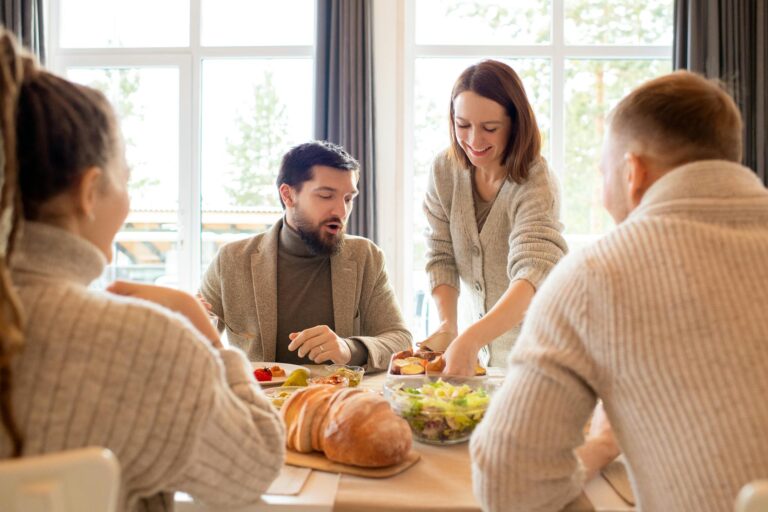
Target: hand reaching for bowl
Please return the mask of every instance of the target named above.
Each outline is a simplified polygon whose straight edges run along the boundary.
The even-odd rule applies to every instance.
[[[475,344],[466,332],[454,339],[448,347],[444,354],[445,366],[443,373],[447,375],[464,376],[474,376],[479,348],[475,348]]]
[[[307,356],[316,363],[331,361],[336,364],[345,364],[349,362],[351,358],[351,351],[345,340],[341,338],[331,329],[325,325],[321,325],[306,329],[297,333],[291,333],[289,336],[291,342],[288,347],[289,350],[298,350],[299,357],[303,357]]]

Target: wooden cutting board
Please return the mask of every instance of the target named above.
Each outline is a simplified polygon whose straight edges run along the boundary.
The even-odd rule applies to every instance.
[[[615,460],[601,470],[603,476],[620,497],[630,505],[634,506],[636,501],[629,479],[625,465],[620,460]]]
[[[414,465],[421,457],[418,453],[411,451],[403,462],[395,465],[381,468],[367,468],[354,466],[335,462],[328,460],[321,452],[301,453],[289,449],[286,452],[286,464],[314,469],[326,472],[347,474],[371,478],[386,478],[399,474]]]

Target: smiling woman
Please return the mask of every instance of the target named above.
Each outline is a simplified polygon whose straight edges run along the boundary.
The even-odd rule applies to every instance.
[[[535,291],[566,250],[559,218],[559,195],[557,181],[541,154],[541,135],[520,77],[511,67],[499,61],[483,61],[466,69],[456,80],[451,97],[450,118],[451,147],[438,156],[433,164],[424,205],[430,228],[427,238],[427,270],[441,323],[437,331],[448,334],[453,340],[446,353],[446,373],[464,375],[473,374],[478,351],[489,345],[490,364],[504,367],[507,354],[516,338],[522,318]],[[458,332],[457,304],[460,281],[471,289],[474,322],[463,334]]]

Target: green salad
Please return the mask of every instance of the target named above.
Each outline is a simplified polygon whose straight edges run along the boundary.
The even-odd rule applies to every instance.
[[[418,388],[408,387],[397,387],[392,390],[392,405],[409,424],[415,436],[420,440],[439,444],[460,442],[466,440],[477,425],[482,419],[490,400],[488,392],[483,388],[473,388],[468,385],[455,385],[440,380],[427,383]]]

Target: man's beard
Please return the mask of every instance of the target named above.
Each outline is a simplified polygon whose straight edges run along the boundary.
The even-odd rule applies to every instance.
[[[297,206],[294,215],[294,220],[295,228],[303,242],[308,246],[311,251],[318,255],[323,255],[332,256],[338,254],[342,249],[344,242],[344,224],[339,217],[331,217],[324,220],[318,225],[314,225],[304,217]],[[324,231],[323,226],[331,223],[335,223],[339,225],[340,229],[337,234],[333,235]]]

